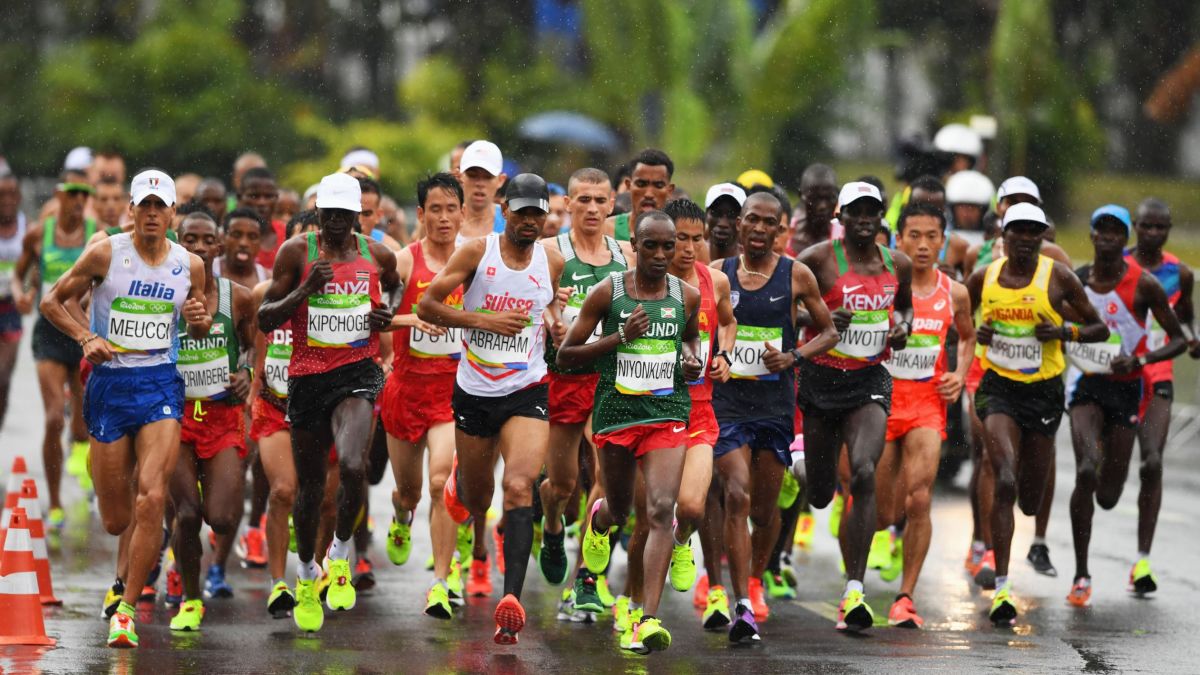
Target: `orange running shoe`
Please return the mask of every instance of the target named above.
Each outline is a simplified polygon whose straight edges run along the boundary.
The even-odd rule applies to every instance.
[[[1084,608],[1090,606],[1090,598],[1092,591],[1090,577],[1079,577],[1075,581],[1066,599],[1073,607]]]
[[[503,532],[499,530],[497,525],[492,531],[496,554],[496,566],[501,575],[505,574],[504,545],[504,536]]]
[[[693,597],[693,605],[696,609],[703,610],[707,607],[707,599],[709,588],[709,584],[707,574],[702,574],[698,578],[694,588]]]
[[[490,565],[487,559],[482,560],[472,559],[469,572],[469,576],[466,585],[466,590],[467,594],[473,597],[486,597],[492,594],[493,588],[490,576]]]
[[[892,604],[888,617],[888,622],[890,626],[908,628],[923,628],[924,620],[917,614],[912,598],[906,595],[899,598]]]
[[[239,549],[241,553],[243,568],[265,568],[267,565],[266,544],[264,530],[257,528],[248,528],[241,538]]]
[[[770,611],[766,601],[763,583],[761,578],[750,577],[749,580],[749,595],[754,612],[756,622],[765,622],[769,616]]]
[[[982,588],[991,590],[995,588],[995,580],[996,576],[995,565],[995,557],[994,550],[989,549],[985,553],[980,562],[973,576],[976,584]]]
[[[494,637],[495,644],[508,645],[515,645],[518,641],[518,635],[525,623],[525,612],[519,600],[513,594],[507,594],[498,604],[495,610],[494,617],[497,627]]]
[[[458,466],[457,455],[455,455],[453,461],[451,474],[448,480],[445,481],[443,491],[443,501],[448,513],[455,522],[459,524],[463,524],[469,520],[471,516],[470,512],[462,502],[458,499]]]
[[[973,576],[977,573],[984,554],[979,552],[972,544],[969,548],[966,556],[964,560],[964,567],[971,576]]]

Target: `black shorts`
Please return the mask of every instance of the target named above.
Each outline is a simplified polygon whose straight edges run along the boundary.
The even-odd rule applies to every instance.
[[[372,359],[368,358],[321,373],[290,377],[288,384],[288,402],[287,417],[292,429],[313,430],[330,426],[333,410],[346,398],[359,398],[373,402],[382,388],[384,381],[383,371]]]
[[[1065,401],[1064,386],[1061,378],[1055,377],[1036,382],[1019,382],[1011,380],[989,370],[984,375],[975,396],[976,411],[981,420],[992,414],[1003,414],[1012,418],[1023,431],[1037,433],[1051,437],[1055,435],[1061,422]]]
[[[843,370],[815,364],[802,359],[797,376],[797,405],[803,413],[826,417],[839,417],[872,403],[881,406],[890,415],[893,388],[891,375],[882,364],[855,370]]]
[[[84,352],[77,342],[66,335],[45,318],[39,315],[33,327],[31,343],[34,359],[38,361],[49,360],[62,364],[72,371],[78,369]]]
[[[1137,425],[1144,384],[1140,378],[1132,380],[1116,380],[1099,375],[1079,376],[1072,389],[1068,408],[1082,405],[1093,404],[1099,406],[1103,414],[1105,426],[1118,426],[1132,428]]]
[[[1152,383],[1150,394],[1155,397],[1166,399],[1168,401],[1173,401],[1174,395],[1173,381],[1167,380]]]
[[[504,396],[492,397],[476,396],[465,391],[455,384],[452,400],[456,428],[472,436],[481,437],[494,437],[499,434],[504,424],[513,417],[527,417],[545,421],[549,420],[548,383],[542,382]]]

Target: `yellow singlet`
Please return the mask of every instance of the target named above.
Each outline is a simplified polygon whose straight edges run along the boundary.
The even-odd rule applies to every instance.
[[[987,268],[982,291],[982,317],[985,322],[990,321],[995,332],[991,345],[984,350],[981,359],[981,367],[1017,382],[1037,382],[1059,376],[1065,368],[1065,360],[1061,341],[1056,340],[1040,343],[1034,335],[1034,327],[1045,318],[1057,325],[1062,325],[1062,318],[1049,301],[1048,288],[1054,261],[1048,257],[1039,254],[1037,268],[1029,285],[1019,289],[1003,288],[997,280],[1008,258],[993,261]]]

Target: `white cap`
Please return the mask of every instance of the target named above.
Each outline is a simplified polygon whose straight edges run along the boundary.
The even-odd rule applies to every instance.
[[[1000,184],[997,194],[997,200],[1001,200],[1008,196],[1018,194],[1023,194],[1031,196],[1035,198],[1039,205],[1043,202],[1036,184],[1031,180],[1023,176],[1015,176],[1007,179]]]
[[[63,169],[67,171],[84,171],[88,170],[93,162],[93,157],[91,149],[84,146],[73,148],[64,159]]]
[[[933,142],[935,148],[940,151],[950,153],[965,155],[978,158],[982,153],[983,149],[982,140],[978,132],[968,126],[956,123],[947,125],[939,130],[935,135]]]
[[[502,153],[496,144],[486,140],[479,140],[469,144],[464,151],[460,161],[460,171],[465,173],[467,169],[475,167],[483,169],[493,176],[498,176],[502,173],[503,161]]]
[[[877,187],[867,182],[851,182],[844,185],[840,192],[838,202],[838,208],[840,209],[853,202],[863,198],[871,198],[883,205],[882,197]]]
[[[177,197],[175,184],[172,178],[164,172],[154,169],[142,171],[132,178],[130,191],[132,204],[138,205],[148,196],[153,195],[158,197],[169,207],[175,205]]]
[[[302,203],[306,203],[310,198],[315,196],[319,188],[319,184],[313,184],[307,188],[303,194]]]
[[[945,187],[945,195],[947,203],[954,204],[990,205],[995,192],[994,184],[982,173],[972,170],[964,170],[954,173],[947,181]]]
[[[342,209],[361,213],[361,189],[359,180],[345,173],[335,173],[322,178],[318,186],[316,194],[316,208],[321,209]]]
[[[705,209],[709,209],[717,199],[725,196],[732,197],[737,203],[739,207],[743,205],[746,198],[746,194],[743,188],[733,183],[720,183],[710,187],[707,192],[704,205]]]
[[[1003,224],[1004,230],[1011,224],[1015,222],[1027,221],[1036,222],[1048,227],[1049,224],[1043,210],[1039,207],[1035,205],[1027,203],[1020,203],[1012,206],[1005,213]]]
[[[340,163],[340,170],[344,171],[355,166],[365,166],[370,168],[378,175],[380,162],[377,154],[367,149],[359,149],[348,152],[342,159]]]

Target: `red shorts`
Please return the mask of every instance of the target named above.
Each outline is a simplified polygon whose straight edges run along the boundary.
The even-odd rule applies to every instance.
[[[943,441],[946,437],[947,405],[937,393],[935,381],[917,382],[895,379],[893,383],[893,388],[891,412],[887,420],[886,440],[891,441],[901,438],[916,428],[926,428],[938,430]]]
[[[651,451],[679,447],[686,447],[689,442],[686,423],[673,421],[630,426],[609,432],[593,434],[593,443],[598,448],[602,448],[609,443],[634,450],[636,457],[641,457]]]
[[[239,457],[244,458],[247,454],[244,406],[240,404],[231,405],[218,402],[186,401],[182,423],[181,443],[194,445],[196,456],[200,459],[210,459],[223,449],[232,448],[237,450]]]
[[[263,438],[282,432],[290,432],[290,425],[287,423],[285,413],[275,406],[260,397],[254,400],[251,409],[252,418],[250,432],[250,438],[256,442]]]
[[[420,440],[432,426],[454,422],[454,416],[451,405],[456,377],[454,373],[434,375],[400,375],[395,370],[387,380],[378,398],[380,409],[380,418],[387,434],[403,441],[414,443]]]
[[[972,363],[965,378],[964,385],[967,391],[973,396],[978,389],[983,378],[984,372],[979,358],[976,358]]]
[[[550,405],[549,420],[551,424],[585,424],[593,412],[595,391],[599,378],[599,374],[589,374],[575,375],[550,373],[549,378],[549,401]]]
[[[11,299],[7,300],[0,300],[0,342],[9,343],[15,343],[20,341],[23,331],[22,316]]]
[[[703,445],[714,446],[719,436],[719,426],[712,406],[711,401],[692,401],[691,410],[687,433],[687,448]]]

